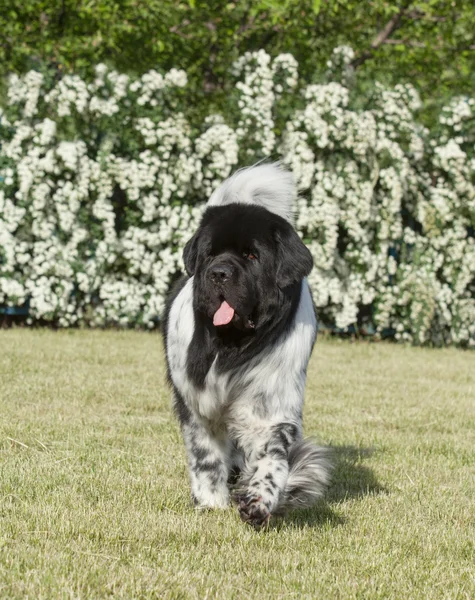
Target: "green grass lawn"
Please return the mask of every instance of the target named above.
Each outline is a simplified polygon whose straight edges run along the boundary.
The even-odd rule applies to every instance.
[[[160,335],[130,332],[65,332],[10,330],[0,332],[0,598],[9,598],[273,598],[475,598],[475,353],[452,350],[424,350],[391,345],[319,341],[310,364],[304,419],[305,432],[335,449],[334,481],[324,501],[314,509],[291,514],[265,532],[257,532],[240,522],[235,508],[216,512],[196,511],[191,507],[183,443],[170,407]]]

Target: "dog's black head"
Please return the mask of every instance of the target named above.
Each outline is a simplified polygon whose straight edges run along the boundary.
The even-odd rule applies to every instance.
[[[277,215],[259,206],[236,203],[208,208],[196,233],[187,244],[184,251],[184,262],[188,275],[194,275],[194,309],[210,321],[219,330],[232,329],[251,334],[266,324],[279,309],[283,298],[312,271],[312,256],[289,223]]]

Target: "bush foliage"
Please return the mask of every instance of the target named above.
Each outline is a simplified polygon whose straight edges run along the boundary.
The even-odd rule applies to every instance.
[[[412,85],[358,87],[352,63],[356,57],[349,47],[337,47],[319,84],[300,82],[298,62],[290,53],[273,58],[263,50],[244,54],[232,65],[229,94],[221,111],[199,116],[191,109],[186,72],[174,68],[163,74],[154,69],[134,78],[98,63],[91,83],[73,73],[54,80],[35,71],[9,77],[8,94],[0,124],[0,305],[29,307],[29,321],[46,320],[62,326],[86,325],[156,326],[169,285],[182,268],[181,249],[196,226],[204,204],[213,189],[236,168],[267,158],[279,158],[293,170],[299,189],[295,225],[312,252],[316,263],[310,279],[321,321],[344,330],[353,326],[380,333],[391,331],[397,339],[418,343],[475,345],[475,99],[455,96],[441,111],[433,128],[427,130],[418,120],[420,97]]]
[[[358,2],[353,0],[244,0],[224,2],[220,0],[134,0],[9,0],[0,14],[0,64],[9,72],[23,73],[32,68],[51,68],[55,74],[72,72],[82,76],[90,74],[94,65],[104,62],[121,72],[141,74],[150,68],[165,71],[178,66],[186,70],[189,78],[189,88],[205,102],[222,102],[226,93],[229,69],[241,54],[263,48],[273,57],[281,53],[291,53],[298,61],[301,76],[309,83],[323,69],[333,47],[344,44],[352,45],[356,54],[353,61],[365,79],[382,81],[390,85],[409,81],[435,104],[449,93],[470,93],[475,83],[475,55],[473,41],[474,3],[466,0],[411,0]]]

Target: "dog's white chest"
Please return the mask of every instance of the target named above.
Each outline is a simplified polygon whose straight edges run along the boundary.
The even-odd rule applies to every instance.
[[[227,403],[229,395],[228,384],[229,376],[217,373],[216,364],[217,358],[216,358],[207,375],[205,382],[204,390],[200,391],[196,395],[196,403],[195,410],[204,417],[208,419],[215,420],[221,414]]]
[[[208,419],[215,419],[222,411],[226,403],[228,394],[227,388],[229,379],[228,375],[218,374],[215,366],[216,358],[206,377],[204,388],[199,390],[190,379],[187,372],[187,361],[188,351],[193,335],[195,325],[194,321],[192,297],[193,293],[193,278],[190,278],[173,303],[170,311],[167,336],[167,355],[172,379],[175,386],[185,401],[195,412]]]

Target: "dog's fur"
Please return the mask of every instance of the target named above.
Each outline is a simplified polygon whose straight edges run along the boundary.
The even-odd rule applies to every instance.
[[[237,474],[237,498],[241,518],[258,528],[267,523],[270,517],[288,507],[309,506],[321,495],[330,478],[325,450],[302,439],[302,410],[307,366],[316,336],[316,316],[306,277],[312,268],[312,257],[290,224],[295,193],[291,174],[277,165],[262,165],[239,171],[212,194],[198,230],[184,248],[184,262],[188,276],[181,280],[170,297],[164,317],[164,330],[169,378],[174,390],[174,405],[181,425],[188,457],[192,494],[195,504],[201,507],[226,507],[230,500],[229,484],[231,476]],[[235,312],[229,324],[215,326],[212,321],[224,300]]]

